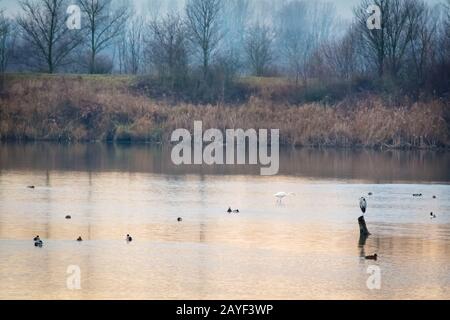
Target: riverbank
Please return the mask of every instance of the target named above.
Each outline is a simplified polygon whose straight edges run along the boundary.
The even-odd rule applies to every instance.
[[[396,104],[378,95],[360,95],[354,98],[332,103],[315,102],[296,104],[272,98],[271,84],[242,80],[251,95],[239,103],[196,104],[183,102],[172,103],[163,97],[152,97],[137,88],[138,78],[126,76],[6,75],[0,97],[0,139],[23,141],[59,141],[64,142],[103,141],[169,143],[172,131],[178,128],[192,129],[195,120],[202,120],[204,128],[217,128],[222,130],[230,128],[280,129],[280,144],[290,146],[351,147],[388,148],[446,148],[450,146],[449,104],[444,101],[434,100]],[[277,92],[282,92],[281,85],[278,81]]]

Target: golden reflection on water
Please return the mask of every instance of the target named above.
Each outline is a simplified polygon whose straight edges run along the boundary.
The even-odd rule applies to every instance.
[[[214,174],[259,175],[260,166],[242,166],[238,165],[230,166],[176,166],[172,164],[170,157],[171,151],[168,147],[160,148],[147,145],[112,145],[99,143],[66,145],[49,143],[10,144],[0,143],[0,170],[12,169],[55,170],[85,171],[89,172],[110,171],[143,172],[149,173],[177,175],[186,174]],[[294,149],[288,148],[280,150],[280,175],[284,175],[326,179],[351,179],[369,181],[374,183],[407,181],[424,182],[450,182],[450,153],[423,150],[411,151],[388,150],[382,151],[342,149]]]
[[[147,161],[155,155],[133,153],[128,164],[114,156],[92,155],[94,161],[83,159],[84,151],[79,150],[53,151],[49,149],[39,156],[35,146],[18,152],[17,148],[1,147],[0,200],[0,299],[344,299],[450,299],[450,186],[446,184],[417,184],[411,182],[427,177],[432,181],[439,181],[436,174],[440,169],[441,179],[447,169],[434,167],[447,156],[434,156],[424,159],[422,165],[428,173],[403,172],[398,174],[410,183],[377,184],[359,182],[372,180],[373,171],[366,177],[360,173],[348,175],[345,163],[339,166],[340,156],[325,161],[319,155],[316,163],[335,162],[333,174],[321,178],[313,168],[309,174],[294,173],[275,177],[261,177],[248,174],[215,175],[183,174],[148,169]],[[361,242],[356,220],[359,215],[358,197],[373,191],[366,218],[372,236]],[[382,290],[369,290],[366,285],[368,266],[374,264],[381,268]],[[81,290],[68,290],[66,284],[68,265],[78,265],[81,270]],[[295,192],[296,196],[287,199],[282,206],[276,204],[273,194],[281,190]],[[38,233],[44,241],[44,248],[34,248],[32,239]],[[370,263],[361,257],[378,252],[380,260]],[[241,209],[241,214],[226,214],[228,206]],[[136,240],[127,244],[124,239],[128,232]],[[424,198],[411,198],[414,192],[423,192]],[[436,212],[438,219],[430,220],[429,211]],[[74,241],[80,234],[85,241],[81,243]],[[34,190],[25,188],[30,184],[37,186]],[[300,166],[295,159],[290,167]],[[64,219],[67,214],[72,216],[71,220]],[[183,217],[183,222],[177,222],[177,217]],[[387,175],[380,180],[390,180]],[[19,159],[19,154],[28,160]]]

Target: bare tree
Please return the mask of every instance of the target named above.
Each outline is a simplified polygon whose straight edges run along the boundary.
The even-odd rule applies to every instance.
[[[241,61],[245,54],[244,46],[245,30],[249,23],[250,13],[250,0],[226,0],[224,3],[222,24],[224,32],[224,36],[220,44],[220,52],[228,51]]]
[[[355,75],[364,72],[363,62],[361,58],[359,49],[360,45],[360,35],[352,25],[347,31],[343,38],[332,41],[320,47],[318,51],[323,57],[326,71],[323,75],[328,78],[333,77],[333,78],[349,80]]]
[[[141,16],[137,16],[128,21],[127,25],[121,37],[119,48],[120,72],[124,71],[131,74],[137,74],[141,71],[143,55],[143,43],[144,21]]]
[[[149,16],[150,20],[153,21],[155,20],[161,15],[162,11],[162,4],[163,0],[146,0],[145,3],[146,6],[145,7],[146,15]]]
[[[1,11],[0,9],[0,36],[2,36],[6,34],[7,27],[7,22],[2,9]]]
[[[17,23],[21,30],[22,37],[26,44],[29,54],[32,58],[33,66],[41,68],[44,64],[47,72],[52,74],[59,67],[65,63],[67,63],[67,59],[72,51],[80,44],[82,39],[78,30],[69,30],[66,25],[65,12],[67,8],[65,0],[26,0],[19,2],[23,12],[17,19]]]
[[[6,61],[7,53],[6,55],[7,48],[6,44],[7,40],[6,41],[9,31],[9,23],[3,14],[3,11],[0,11],[0,92],[2,92],[4,87],[4,73],[6,69]]]
[[[383,76],[386,68],[387,68],[391,76],[396,77],[402,66],[408,45],[416,35],[417,25],[420,20],[420,8],[420,4],[418,0],[363,0],[359,6],[354,11],[357,23],[358,29],[363,36],[364,41],[368,49],[367,54],[368,59],[375,63],[379,77]],[[368,7],[373,4],[377,5],[381,11],[381,29],[368,30],[367,26],[367,20],[370,16],[367,12]]]
[[[186,13],[188,25],[191,35],[192,42],[196,48],[198,48],[201,53],[204,79],[205,81],[209,70],[209,66],[212,54],[215,52],[222,37],[220,15],[222,7],[222,0],[188,0],[186,7]]]
[[[327,2],[310,3],[310,2],[294,0],[285,4],[277,14],[275,22],[276,28],[278,47],[283,58],[283,62],[286,66],[288,73],[293,73],[297,84],[302,76],[304,84],[306,83],[307,73],[306,65],[311,56],[320,45],[328,39],[334,23],[333,17],[333,6]]]
[[[161,80],[168,81],[171,88],[186,76],[188,63],[187,54],[188,37],[186,25],[179,15],[172,14],[168,14],[165,18],[151,22],[149,26],[149,34],[146,40],[147,46],[146,52],[152,65],[156,70]]]
[[[410,57],[418,84],[423,84],[425,80],[425,75],[426,71],[430,66],[434,58],[435,53],[434,49],[437,45],[436,40],[437,24],[438,20],[436,14],[430,10],[431,9],[422,2],[418,2],[409,10],[415,10],[415,14],[410,14],[408,18],[412,29],[412,35],[410,38],[410,45],[408,55]]]
[[[273,60],[272,44],[274,37],[272,32],[270,28],[266,26],[254,25],[247,30],[245,41],[245,49],[248,61],[250,65],[253,75],[258,76],[265,76],[269,66]]]
[[[112,8],[111,0],[77,0],[85,17],[87,31],[89,39],[88,44],[90,57],[89,60],[89,71],[91,74],[96,73],[96,61],[97,55],[113,43],[113,42],[120,34],[124,27],[129,16],[129,11],[126,5],[121,6],[115,9]]]
[[[446,5],[444,6],[446,14],[445,15],[445,20],[443,23],[443,30],[444,28],[443,34],[445,51],[448,53],[446,56],[450,61],[450,0],[447,0]]]
[[[8,39],[11,33],[11,24],[9,20],[5,17],[2,11],[0,11],[0,73],[4,73],[6,69],[9,55],[8,53],[9,49],[8,44]]]

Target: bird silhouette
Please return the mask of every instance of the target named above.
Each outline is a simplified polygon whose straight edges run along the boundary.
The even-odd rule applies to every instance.
[[[361,197],[359,201],[359,205],[361,210],[363,213],[364,214],[366,212],[367,208],[367,202],[365,198],[363,197]]]

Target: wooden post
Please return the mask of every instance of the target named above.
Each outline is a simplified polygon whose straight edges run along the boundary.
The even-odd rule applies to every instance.
[[[364,217],[365,216],[362,216],[358,218],[359,228],[360,226],[360,235],[366,237],[370,235],[370,232],[368,231]]]

